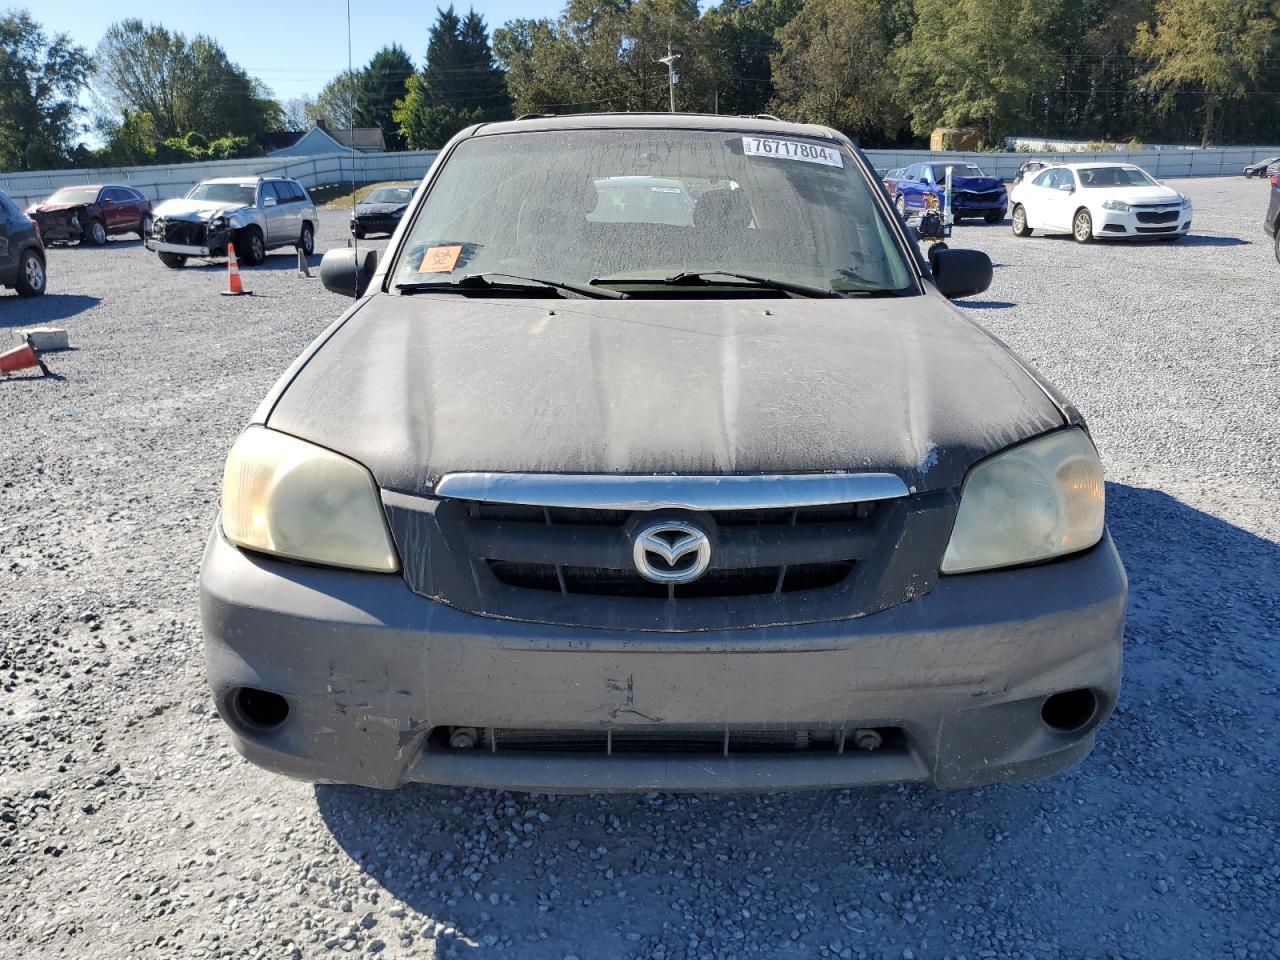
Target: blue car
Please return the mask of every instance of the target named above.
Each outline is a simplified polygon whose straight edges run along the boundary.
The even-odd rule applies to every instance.
[[[924,162],[907,167],[901,179],[895,180],[895,205],[904,218],[925,211],[928,195],[935,196],[939,210],[943,205],[947,167],[952,168],[952,209],[954,220],[957,224],[967,217],[982,217],[987,223],[997,223],[1005,216],[1008,200],[1007,192],[1000,178],[986,176],[978,166],[967,162]]]

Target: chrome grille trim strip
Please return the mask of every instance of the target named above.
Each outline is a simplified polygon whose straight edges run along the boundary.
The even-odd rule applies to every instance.
[[[721,511],[811,507],[894,499],[908,496],[908,487],[898,475],[882,473],[721,475],[664,476],[660,475],[587,475],[536,473],[459,472],[444,475],[433,489],[436,497],[492,503],[560,508],[642,511],[665,509]]]

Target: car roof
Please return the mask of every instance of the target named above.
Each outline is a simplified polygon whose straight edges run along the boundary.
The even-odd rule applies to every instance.
[[[1074,170],[1085,169],[1113,168],[1116,169],[1142,169],[1133,164],[1117,162],[1095,161],[1079,161],[1056,165]]]
[[[771,135],[816,137],[827,139],[841,139],[831,128],[818,125],[786,122],[765,116],[735,116],[693,113],[609,113],[533,116],[524,119],[480,125],[471,129],[470,136],[483,136],[540,131],[582,129],[639,129],[714,130]]]
[[[201,181],[203,183],[228,183],[232,184],[251,183],[258,183],[268,181],[272,181],[289,180],[290,178],[275,176],[250,175],[236,177],[232,176],[226,177],[211,178]]]

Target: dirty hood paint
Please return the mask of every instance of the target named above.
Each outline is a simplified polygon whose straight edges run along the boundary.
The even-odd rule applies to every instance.
[[[1063,413],[1014,355],[936,296],[867,300],[479,300],[457,296],[375,294],[296,362],[259,410],[259,422],[346,454],[367,465],[383,488],[422,494],[443,474],[457,470],[640,474],[889,471],[919,490],[957,486],[973,463],[992,452],[1065,423]]]
[[[165,201],[154,208],[153,215],[158,218],[185,219],[204,221],[218,215],[227,214],[246,207],[248,205],[235,201],[217,201],[176,198]]]

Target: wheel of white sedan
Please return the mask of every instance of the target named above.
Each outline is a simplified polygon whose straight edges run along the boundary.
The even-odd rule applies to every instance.
[[[1073,234],[1075,241],[1082,244],[1089,243],[1093,238],[1093,229],[1091,215],[1087,209],[1081,209],[1076,214],[1073,223]]]
[[[1020,237],[1030,236],[1033,230],[1028,226],[1024,207],[1020,204],[1014,206],[1011,216],[1012,232],[1015,236]]]

